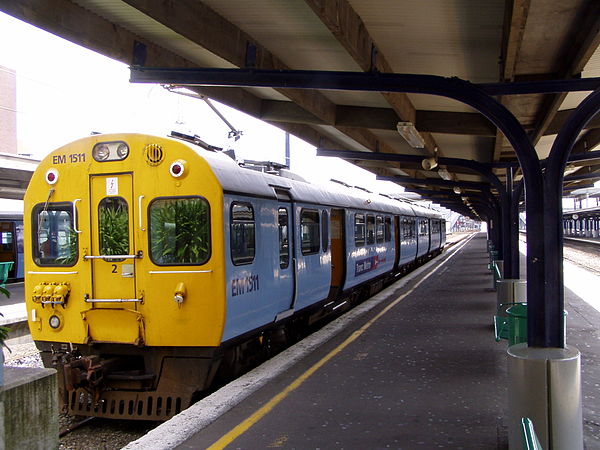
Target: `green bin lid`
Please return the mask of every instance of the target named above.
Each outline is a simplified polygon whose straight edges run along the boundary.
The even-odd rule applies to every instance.
[[[516,303],[516,304],[507,309],[506,312],[509,315],[514,317],[525,318],[527,317],[527,304],[521,303]]]

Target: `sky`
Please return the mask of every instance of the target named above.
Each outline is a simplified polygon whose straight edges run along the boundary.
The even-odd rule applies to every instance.
[[[56,148],[94,132],[108,133],[139,132],[163,136],[173,130],[199,136],[202,140],[216,146],[235,149],[237,158],[285,162],[285,133],[277,128],[234,109],[214,102],[221,112],[243,135],[236,143],[228,138],[229,127],[202,101],[171,93],[159,85],[137,84],[129,83],[129,69],[126,65],[76,45],[0,12],[0,65],[15,70],[17,77],[17,126],[18,152],[39,160]],[[292,136],[291,141],[291,170],[311,181],[326,181],[335,173],[335,178],[353,185],[359,185],[375,192],[400,193],[404,189],[393,183],[376,181],[373,174],[337,158],[316,157],[316,148]]]

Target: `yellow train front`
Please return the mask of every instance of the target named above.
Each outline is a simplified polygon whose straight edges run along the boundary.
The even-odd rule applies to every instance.
[[[56,150],[43,160],[31,180],[25,199],[26,304],[32,337],[40,350],[45,366],[58,368],[61,400],[71,414],[146,419],[165,419],[186,408],[196,392],[207,387],[215,373],[226,314],[224,259],[210,255],[223,255],[223,190],[205,159],[184,142],[136,134],[90,136]]]

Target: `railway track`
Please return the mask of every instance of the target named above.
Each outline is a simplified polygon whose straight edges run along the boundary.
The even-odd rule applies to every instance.
[[[563,249],[563,255],[564,259],[585,269],[596,274],[600,275],[600,245],[586,243],[578,241],[566,240]]]

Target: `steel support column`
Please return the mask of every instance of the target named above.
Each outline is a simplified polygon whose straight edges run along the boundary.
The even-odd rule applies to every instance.
[[[511,248],[512,263],[511,272],[511,277],[515,279],[520,279],[520,267],[519,244],[519,203],[524,190],[524,183],[521,179],[514,188],[511,197],[511,234],[513,237],[513,244]]]
[[[554,142],[547,162],[544,180],[545,184],[546,207],[544,211],[545,257],[546,255],[545,276],[546,283],[544,295],[548,306],[544,320],[551,328],[559,330],[557,334],[552,336],[548,346],[564,347],[564,322],[563,317],[564,303],[563,258],[562,198],[564,170],[571,150],[579,134],[584,127],[600,110],[600,88],[598,88],[585,99],[575,110],[559,132]]]

